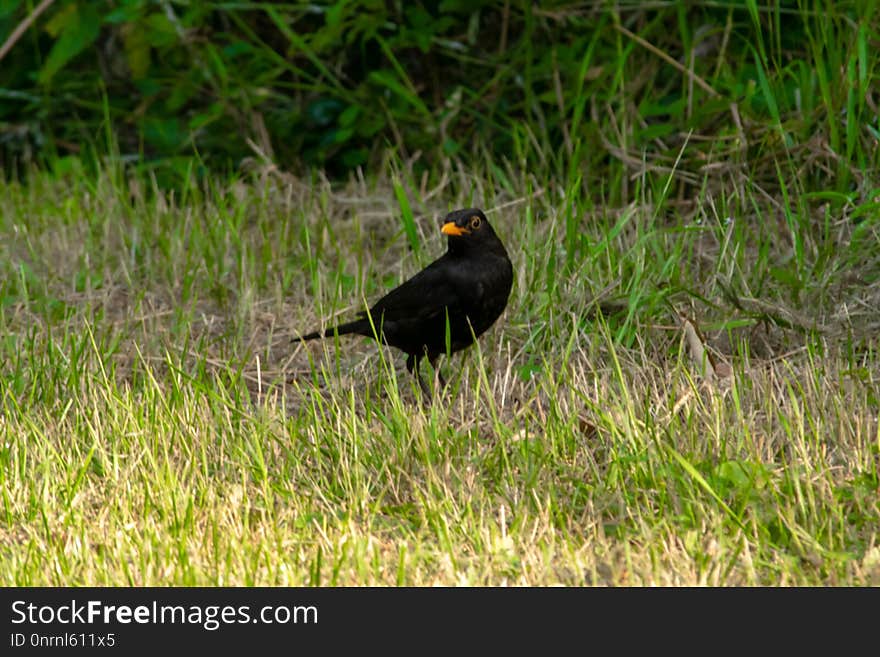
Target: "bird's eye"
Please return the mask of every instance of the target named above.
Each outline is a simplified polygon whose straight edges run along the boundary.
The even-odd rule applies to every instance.
[[[474,230],[478,229],[481,225],[481,219],[479,216],[475,215],[471,217],[470,222],[470,227],[473,231]]]

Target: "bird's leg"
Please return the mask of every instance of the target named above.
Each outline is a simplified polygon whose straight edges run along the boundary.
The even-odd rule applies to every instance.
[[[431,392],[429,387],[421,377],[419,371],[419,363],[421,359],[421,354],[409,354],[406,361],[406,369],[415,376],[419,384],[421,389],[426,396],[431,396]]]

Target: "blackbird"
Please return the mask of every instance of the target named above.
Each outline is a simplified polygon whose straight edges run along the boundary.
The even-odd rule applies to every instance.
[[[513,282],[512,264],[502,243],[480,209],[468,208],[453,211],[445,217],[441,230],[447,237],[448,248],[445,254],[383,297],[367,311],[362,311],[359,318],[326,330],[309,333],[294,339],[304,341],[336,335],[355,334],[375,338],[377,333],[385,344],[398,348],[407,354],[406,367],[417,379],[423,391],[430,395],[429,389],[419,374],[419,362],[425,356],[433,368],[439,354],[456,352],[469,346],[494,323],[506,307]]]

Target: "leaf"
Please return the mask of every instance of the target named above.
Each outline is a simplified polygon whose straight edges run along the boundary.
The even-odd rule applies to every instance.
[[[376,112],[370,112],[361,116],[357,125],[357,132],[360,137],[372,137],[385,127],[387,122],[383,114]]]
[[[147,143],[165,152],[174,152],[183,144],[186,137],[179,120],[173,116],[168,118],[148,118],[144,124],[144,137]]]
[[[356,120],[361,112],[361,108],[357,105],[351,105],[341,112],[338,118],[338,122],[340,126],[347,127],[354,125]]]
[[[176,27],[164,13],[155,12],[149,15],[143,22],[144,28],[148,36],[148,40],[151,45],[159,48],[171,46],[179,41],[179,35]]]
[[[674,116],[677,117],[683,115],[686,108],[687,102],[686,98],[665,98],[659,101],[645,101],[640,104],[639,109],[639,114],[643,117]]]
[[[77,4],[69,4],[47,21],[44,29],[52,37],[57,39],[64,29],[74,18],[77,13]]]
[[[51,164],[54,174],[59,177],[70,174],[81,175],[85,168],[81,159],[77,156],[66,156],[55,159]]]
[[[518,376],[521,380],[526,382],[531,381],[534,376],[542,372],[542,367],[538,364],[531,361],[517,368],[516,371]]]
[[[341,156],[341,160],[346,167],[351,168],[364,164],[367,160],[368,154],[365,148],[358,148],[356,149],[349,149],[343,152]]]
[[[214,102],[206,110],[198,113],[189,120],[188,126],[191,131],[197,131],[207,125],[221,118],[224,113],[224,108],[223,104],[219,102]]]
[[[126,3],[121,6],[114,9],[103,16],[103,22],[109,24],[115,24],[122,25],[136,21],[141,11],[140,3]]]
[[[344,143],[350,140],[354,133],[354,128],[341,128],[332,132],[333,141],[335,144],[339,144]]]
[[[413,214],[404,188],[399,179],[395,176],[392,182],[394,190],[401,212],[401,216],[404,229],[413,250],[417,255],[420,251],[420,244]]]
[[[778,267],[770,267],[769,272],[770,276],[777,281],[794,289],[799,289],[802,285],[798,276],[789,269]]]
[[[94,6],[90,3],[82,7],[75,5],[71,5],[47,23],[46,30],[51,34],[55,33],[60,35],[54,44],[39,74],[40,83],[45,84],[72,59],[95,42],[100,32],[100,18]]]
[[[649,125],[637,133],[639,138],[646,141],[664,137],[674,132],[675,126],[670,123],[663,123],[659,124]]]
[[[667,446],[666,450],[681,466],[702,489],[710,495],[727,515],[734,522],[744,531],[747,531],[739,517],[724,501],[707,481],[688,460],[671,446]]]
[[[150,65],[150,43],[144,30],[136,23],[125,24],[122,30],[123,36],[124,48],[128,65],[134,80],[145,78]]]
[[[453,156],[460,150],[461,146],[458,142],[451,138],[448,138],[443,141],[442,147],[444,154],[449,156]]]
[[[386,69],[370,71],[368,79],[375,84],[391,91],[402,99],[424,116],[430,116],[430,112],[422,100],[413,92],[405,86],[396,78],[392,72]]]
[[[19,6],[22,4],[22,0],[0,0],[0,20],[12,15],[18,10]]]

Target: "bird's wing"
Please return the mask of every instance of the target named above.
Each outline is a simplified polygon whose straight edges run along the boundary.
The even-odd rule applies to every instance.
[[[371,309],[371,314],[375,317],[383,316],[385,321],[425,319],[445,313],[447,308],[452,312],[461,306],[461,298],[458,288],[458,278],[452,270],[449,262],[442,259],[433,263],[410,279],[391,291],[377,302]]]

